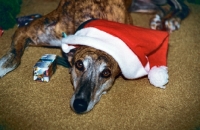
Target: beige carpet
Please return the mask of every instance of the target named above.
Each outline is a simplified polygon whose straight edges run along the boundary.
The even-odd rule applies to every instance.
[[[111,90],[107,94],[103,96],[101,100],[89,114],[79,115],[75,114],[70,108],[69,104],[73,91],[69,78],[68,70],[66,68],[59,66],[49,83],[45,83],[33,81],[32,69],[37,60],[44,54],[49,53],[60,55],[60,49],[30,47],[26,50],[23,56],[21,65],[17,69],[0,80],[0,130],[19,130],[74,130],[78,129],[83,130],[200,130],[200,12],[200,5],[195,5],[187,3],[191,9],[191,14],[186,20],[182,22],[181,29],[171,34],[170,38],[168,58],[169,75],[170,77],[166,90],[156,88],[149,84],[148,79],[144,78],[136,80],[124,80],[121,76],[117,79],[115,84]],[[29,15],[35,13],[45,14],[57,7],[59,0],[24,0],[21,12],[19,16]],[[10,46],[12,33],[13,34],[16,27],[6,31],[0,39],[0,56],[6,53]],[[139,26],[148,27],[148,20],[151,16],[147,15],[133,14],[134,23]]]

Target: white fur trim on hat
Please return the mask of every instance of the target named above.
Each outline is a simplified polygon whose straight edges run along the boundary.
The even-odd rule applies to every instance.
[[[63,51],[63,52],[68,53],[70,50],[75,48],[75,46],[70,45],[72,46],[70,46],[66,44],[62,44],[61,47]]]
[[[149,72],[148,77],[151,84],[157,87],[161,88],[165,88],[164,84],[165,86],[168,82],[168,77],[169,79],[167,67],[165,66],[158,66],[160,67],[155,66],[154,67],[153,66]]]
[[[149,68],[149,64],[148,64],[144,67],[134,52],[120,39],[106,32],[105,32],[93,27],[87,27],[89,28],[84,28],[80,30],[73,35],[69,35],[67,38],[63,38],[61,42],[66,45],[62,45],[63,52],[68,52],[69,50],[68,45],[84,45],[92,47],[103,51],[107,53],[113,57],[118,63],[124,77],[128,79],[134,79],[139,78],[148,74]]]

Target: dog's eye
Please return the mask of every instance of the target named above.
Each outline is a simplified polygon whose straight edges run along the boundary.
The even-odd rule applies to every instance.
[[[101,77],[106,78],[110,77],[111,75],[111,71],[108,69],[104,69],[101,74]]]
[[[82,61],[81,60],[77,60],[79,61],[76,61],[75,66],[78,70],[83,71],[84,70],[84,66]]]

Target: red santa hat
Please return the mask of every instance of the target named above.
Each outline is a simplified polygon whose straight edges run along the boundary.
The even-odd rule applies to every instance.
[[[92,21],[85,23],[74,35],[70,35],[62,39],[62,50],[67,53],[75,46],[72,45],[84,45],[92,47],[103,51],[107,53],[113,57],[117,61],[120,68],[125,78],[130,79],[136,79],[148,75],[150,83],[157,87],[164,88],[166,87],[164,85],[168,83],[168,71],[166,66],[169,34],[167,32],[148,29],[120,23],[104,20],[92,20]]]

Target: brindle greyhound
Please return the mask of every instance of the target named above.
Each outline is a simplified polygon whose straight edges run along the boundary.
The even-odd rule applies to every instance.
[[[54,11],[32,22],[27,26],[21,27],[17,29],[12,38],[11,46],[9,50],[0,60],[0,77],[2,77],[19,66],[25,48],[30,45],[37,46],[49,46],[60,47],[61,45],[54,41],[61,39],[63,32],[67,34],[73,34],[78,27],[82,23],[90,19],[103,19],[128,24],[132,24],[132,19],[129,12],[127,10],[134,12],[157,12],[155,16],[150,23],[150,27],[153,29],[159,29],[171,32],[178,29],[181,21],[189,14],[189,8],[180,0],[135,0],[131,1],[127,0],[61,0],[58,6]],[[84,113],[90,111],[100,99],[101,95],[111,88],[114,82],[116,77],[120,74],[120,70],[116,61],[110,56],[104,52],[90,47],[83,46],[74,51],[74,50],[68,53],[68,59],[72,66],[70,69],[72,82],[75,92],[71,100],[71,108],[77,113]],[[171,8],[167,10],[161,7],[166,4],[171,5]],[[82,69],[87,70],[83,73]]]

